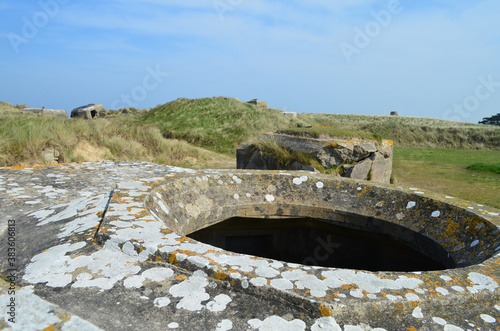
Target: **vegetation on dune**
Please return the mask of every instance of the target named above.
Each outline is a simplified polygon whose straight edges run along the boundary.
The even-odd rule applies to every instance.
[[[125,160],[136,161],[144,161],[183,166],[192,166],[197,163],[225,160],[225,157],[191,145],[183,141],[169,140],[164,139],[159,129],[151,125],[141,124],[123,117],[111,120],[101,119],[92,120],[52,118],[28,114],[16,115],[3,115],[0,119],[0,166],[23,165],[39,164],[43,162],[41,151],[48,148],[55,148],[61,152],[65,162],[73,162],[107,160],[121,161]]]
[[[393,140],[396,146],[407,147],[453,149],[465,149],[469,150],[482,149],[500,150],[500,128],[493,126],[483,125],[461,122],[456,122],[437,119],[397,116],[344,115],[340,114],[300,114],[299,119],[312,125],[318,125],[338,127],[347,130],[371,132],[375,136]]]
[[[4,102],[0,101],[0,113],[22,113],[22,109],[27,108],[27,106],[23,104],[21,105],[13,105],[7,102]]]
[[[251,138],[256,136],[263,132],[269,132],[296,126],[296,120],[284,116],[280,110],[272,109],[245,103],[233,98],[215,97],[216,98],[192,99],[179,99],[157,107],[153,109],[143,116],[143,120],[158,127],[166,137],[186,140],[191,143],[215,151],[233,155],[237,146]]]

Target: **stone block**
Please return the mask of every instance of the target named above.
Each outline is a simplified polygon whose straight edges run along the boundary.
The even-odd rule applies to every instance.
[[[386,160],[382,154],[378,153],[374,153],[370,158],[373,162],[372,161],[371,172],[371,176],[370,180],[377,182],[386,183],[390,183],[390,178],[389,176],[389,181],[386,180],[386,170],[387,164]]]
[[[344,169],[343,177],[347,177],[357,179],[366,180],[370,171],[372,167],[372,162],[370,159],[366,159],[356,164],[343,165]]]

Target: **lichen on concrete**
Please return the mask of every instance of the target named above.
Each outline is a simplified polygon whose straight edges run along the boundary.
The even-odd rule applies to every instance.
[[[272,329],[313,330],[490,330],[498,328],[500,304],[500,215],[498,210],[421,190],[337,178],[305,172],[205,170],[198,171],[144,163],[101,162],[25,168],[0,168],[0,199],[6,219],[1,219],[7,229],[7,220],[16,221],[16,286],[19,300],[26,294],[38,299],[16,312],[18,318],[30,324],[29,314],[43,314],[37,327],[98,328],[106,330],[165,329],[196,330],[261,330]],[[409,240],[436,243],[428,251],[450,266],[444,270],[415,272],[383,272],[310,266],[234,253],[188,238],[188,234],[234,216],[261,217],[270,215],[293,216],[313,216],[360,228],[368,227],[365,217],[378,220],[377,228],[381,233],[398,229],[406,229]],[[0,298],[0,302],[7,302],[11,297],[4,285]],[[16,329],[4,313],[0,325]],[[2,272],[5,279],[10,268],[6,261],[2,261]],[[36,302],[41,302],[53,308],[43,310]],[[348,214],[364,216],[349,220]],[[3,240],[9,236],[8,231],[3,231]]]

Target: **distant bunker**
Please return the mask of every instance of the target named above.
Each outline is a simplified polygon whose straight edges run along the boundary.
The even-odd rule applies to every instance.
[[[65,110],[59,109],[46,109],[44,107],[40,108],[24,108],[23,111],[43,116],[54,117],[67,118],[68,116]]]
[[[71,118],[75,118],[92,119],[98,118],[101,111],[104,110],[104,106],[101,104],[90,104],[76,108],[71,111]]]
[[[485,330],[498,327],[500,306],[500,211],[454,198],[407,188],[330,176],[306,171],[210,170],[198,171],[152,164],[103,162],[62,165],[32,169],[0,169],[0,178],[13,178],[21,184],[27,170],[31,178],[44,178],[44,186],[66,179],[83,186],[65,203],[47,205],[15,223],[20,236],[17,268],[23,292],[32,293],[105,330],[145,329],[162,331],[173,326],[183,330],[225,330],[270,329],[295,331],[318,330]],[[53,317],[53,307],[39,316]],[[11,268],[3,262],[3,271]]]

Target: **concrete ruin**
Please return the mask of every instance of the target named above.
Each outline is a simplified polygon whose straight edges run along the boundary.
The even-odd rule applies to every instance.
[[[496,330],[500,322],[500,210],[413,188],[397,187],[312,173],[287,171],[211,170],[197,171],[154,164],[125,162],[98,162],[49,166],[0,168],[0,200],[2,204],[2,241],[5,246],[2,264],[0,327],[24,330],[60,329],[65,330],[301,330]],[[300,263],[234,252],[190,238],[199,231],[235,217],[254,222],[292,222],[298,218],[315,218],[324,226],[334,225],[353,231],[360,230],[377,236],[390,237],[439,263],[419,270],[409,266],[407,270],[391,271],[392,267],[369,271],[362,266],[355,268],[319,265],[338,252],[344,243],[328,237],[310,237],[314,247],[307,261]],[[259,238],[239,238],[239,248],[252,241]],[[226,245],[233,243],[235,234],[225,233]],[[7,258],[7,245],[15,248]],[[292,247],[299,243],[293,241],[286,244]],[[252,237],[251,228],[244,235]],[[272,230],[271,237],[281,232]]]
[[[247,103],[262,107],[267,108],[267,102],[263,101],[258,101],[258,99],[253,99],[247,102]]]
[[[289,151],[302,153],[314,158],[325,168],[337,167],[341,168],[340,174],[345,177],[383,183],[390,183],[392,174],[393,144],[392,140],[375,140],[354,138],[350,139],[326,136],[314,137],[304,132],[297,132],[285,130],[274,133],[262,134],[258,139],[267,140],[274,140],[281,146]],[[274,155],[264,155],[254,144],[248,143],[237,148],[237,169],[275,170],[315,170],[311,165],[295,162],[283,165]]]
[[[65,110],[59,109],[46,109],[43,107],[41,108],[24,108],[23,111],[40,115],[45,116],[53,117],[68,118],[68,116]]]
[[[104,106],[101,104],[90,104],[76,108],[71,111],[71,118],[75,118],[92,119],[98,118],[101,111],[104,110]]]

